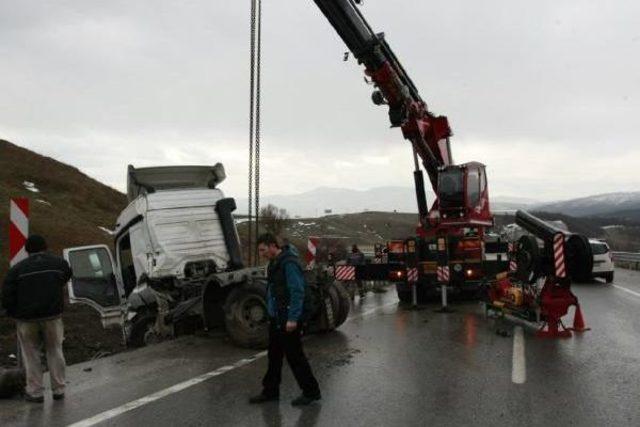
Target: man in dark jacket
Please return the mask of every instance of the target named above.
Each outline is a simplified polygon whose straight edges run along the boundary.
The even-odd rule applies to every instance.
[[[33,234],[27,240],[25,247],[29,257],[12,267],[5,278],[2,290],[2,305],[8,315],[16,320],[18,340],[26,373],[26,400],[40,403],[44,401],[43,392],[43,375],[40,357],[40,348],[44,340],[53,396],[57,400],[64,398],[65,384],[65,361],[62,349],[63,331],[62,315],[64,302],[64,286],[71,276],[71,269],[66,261],[46,252],[47,246],[43,237]]]
[[[279,390],[283,360],[285,356],[299,386],[302,390],[302,395],[290,402],[295,406],[307,405],[321,398],[320,390],[303,350],[301,340],[305,290],[305,280],[296,253],[287,246],[280,247],[275,237],[271,234],[264,234],[258,237],[258,249],[262,257],[269,259],[268,274],[267,305],[270,318],[270,324],[268,358],[269,364],[267,372],[262,381],[263,389],[262,393],[250,399],[250,403],[261,403],[274,400],[279,400]]]
[[[365,257],[356,244],[353,244],[351,251],[347,258],[347,265],[354,266],[359,266],[365,264]],[[364,284],[362,280],[356,280],[356,286],[358,290],[360,298],[364,298],[366,295],[366,290]],[[354,292],[352,295],[356,294]]]

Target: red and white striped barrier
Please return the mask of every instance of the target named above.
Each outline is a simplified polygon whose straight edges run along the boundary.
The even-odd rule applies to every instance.
[[[517,263],[515,257],[516,254],[515,247],[514,243],[510,242],[508,244],[508,256],[510,261],[509,264],[509,269],[512,273],[513,272],[517,271]]]
[[[555,269],[556,277],[562,278],[566,277],[566,271],[564,253],[564,235],[561,233],[559,233],[554,236],[554,255]]]
[[[407,272],[407,281],[410,282],[417,282],[418,280],[418,269],[416,268],[409,268]]]
[[[356,279],[356,270],[355,266],[336,266],[335,275],[336,280],[341,281],[351,281]]]
[[[438,282],[449,282],[449,267],[447,266],[438,266],[437,269],[437,278]]]
[[[9,236],[9,256],[10,266],[14,265],[26,258],[28,255],[25,248],[25,243],[29,233],[29,200],[26,198],[14,198],[10,200],[10,213]]]
[[[307,245],[307,251],[306,255],[307,269],[311,270],[315,267],[317,250],[317,247],[319,239],[316,237],[309,237]]]

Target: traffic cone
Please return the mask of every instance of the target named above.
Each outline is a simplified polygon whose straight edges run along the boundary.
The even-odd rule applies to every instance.
[[[578,304],[575,311],[573,327],[571,329],[576,332],[583,332],[591,329],[585,326],[585,324],[581,309],[579,304]]]

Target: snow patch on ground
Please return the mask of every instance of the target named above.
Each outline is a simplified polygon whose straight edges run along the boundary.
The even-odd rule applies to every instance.
[[[23,181],[23,186],[24,186],[26,190],[36,193],[39,193],[40,191],[35,185],[33,182],[27,181]]]
[[[113,235],[114,233],[114,231],[104,227],[100,226],[97,227],[104,232],[109,235]]]
[[[297,225],[304,227],[308,226],[312,226],[316,225],[316,222],[305,223],[301,221],[298,221]]]
[[[622,229],[626,226],[622,225],[606,225],[608,226],[604,226],[601,228],[605,230],[614,229]]]

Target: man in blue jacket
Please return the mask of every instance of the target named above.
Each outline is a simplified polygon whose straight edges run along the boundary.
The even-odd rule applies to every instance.
[[[260,235],[257,242],[260,255],[269,260],[268,273],[267,306],[270,319],[270,325],[268,355],[269,366],[267,372],[262,381],[263,389],[262,393],[250,399],[250,403],[261,403],[275,400],[279,400],[279,390],[284,355],[285,356],[298,384],[302,390],[302,395],[292,401],[292,405],[296,406],[307,405],[321,398],[318,383],[313,374],[302,347],[301,337],[302,333],[302,320],[304,308],[305,282],[302,270],[298,260],[297,253],[288,246],[280,247],[274,235],[268,233]]]

